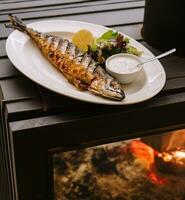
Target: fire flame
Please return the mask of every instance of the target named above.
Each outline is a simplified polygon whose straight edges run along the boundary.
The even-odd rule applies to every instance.
[[[158,174],[153,171],[151,169],[148,173],[148,177],[149,177],[151,182],[154,184],[159,185],[163,185],[167,183],[167,180],[164,178],[163,178],[158,175],[156,175]]]
[[[178,150],[177,147],[181,149],[185,149],[185,129],[180,129],[182,130],[178,130],[172,131],[167,134],[163,135],[163,137],[161,139],[161,150],[164,151]]]
[[[174,154],[174,156],[181,159],[181,158],[185,159],[185,152],[183,151],[175,151]]]
[[[153,184],[159,185],[163,185],[167,183],[167,181],[166,179],[161,177],[156,173],[155,166],[155,156],[160,154],[159,152],[155,150],[151,147],[147,145],[139,140],[135,140],[131,142],[129,147],[130,149],[130,150],[134,156],[142,160],[143,163],[148,171],[148,177]]]
[[[162,157],[163,161],[166,162],[170,162],[180,165],[185,165],[185,151],[183,150],[178,150],[174,151],[166,152],[159,153],[159,155],[157,156]]]
[[[134,156],[142,160],[144,164],[145,164],[147,169],[149,169],[154,162],[154,152],[153,148],[152,148],[149,146],[138,140],[135,140],[130,143],[130,150]]]

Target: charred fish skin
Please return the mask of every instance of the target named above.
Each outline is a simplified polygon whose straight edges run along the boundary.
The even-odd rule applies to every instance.
[[[59,69],[69,82],[79,89],[83,90],[87,90],[103,97],[111,99],[120,101],[125,98],[125,95],[120,83],[119,83],[94,61],[89,54],[83,52],[79,49],[72,43],[66,39],[56,36],[49,34],[36,31],[31,28],[27,27],[17,16],[9,15],[10,20],[10,24],[4,26],[9,28],[13,28],[25,33],[32,39],[39,48],[45,57],[58,69]]]

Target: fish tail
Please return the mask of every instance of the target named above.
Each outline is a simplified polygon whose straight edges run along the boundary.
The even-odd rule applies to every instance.
[[[11,28],[16,29],[22,32],[26,32],[27,27],[26,24],[23,23],[22,20],[21,20],[16,16],[11,15],[13,14],[9,14],[10,22],[9,24],[5,24],[6,29],[7,28]]]

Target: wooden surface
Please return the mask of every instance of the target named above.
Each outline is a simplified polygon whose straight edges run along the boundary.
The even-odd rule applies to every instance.
[[[127,34],[136,39],[151,50],[155,54],[161,53],[148,45],[142,40],[141,31],[144,13],[144,6],[145,2],[142,0],[103,0],[99,1],[87,0],[71,0],[65,1],[51,0],[0,0],[0,80],[1,112],[1,122],[2,128],[0,140],[0,151],[3,162],[1,166],[3,173],[0,173],[0,179],[7,181],[9,187],[0,187],[3,192],[7,190],[10,194],[6,196],[7,200],[16,199],[31,200],[48,199],[47,169],[43,171],[43,167],[47,165],[47,150],[59,147],[72,146],[87,145],[95,141],[100,144],[106,142],[132,138],[151,134],[155,134],[172,129],[184,127],[185,121],[185,58],[174,56],[170,56],[161,60],[165,70],[167,78],[165,86],[160,93],[151,99],[145,102],[128,106],[108,106],[92,104],[79,101],[62,96],[45,89],[33,82],[17,71],[7,56],[5,48],[6,39],[12,30],[4,28],[4,23],[8,22],[7,14],[13,13],[20,17],[27,23],[50,19],[60,19],[77,20],[95,23],[107,26]],[[34,172],[28,172],[31,164]],[[27,183],[25,184],[25,177],[27,177]],[[34,178],[41,176],[38,180]]]

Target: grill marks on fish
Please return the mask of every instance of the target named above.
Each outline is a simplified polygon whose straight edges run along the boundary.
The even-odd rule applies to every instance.
[[[32,29],[27,27],[22,21],[15,16],[10,15],[11,24],[6,27],[12,27],[21,31],[25,33],[30,36],[30,37],[36,44],[40,49],[45,56],[55,67],[59,69],[68,80],[71,83],[80,89],[85,89],[97,94],[103,96],[107,98],[118,100],[122,100],[125,96],[123,91],[121,85],[93,60],[89,54],[83,52],[72,43],[66,39],[61,38],[47,33],[41,33]]]
[[[78,89],[85,89],[84,84],[90,84],[93,79],[94,79],[94,75],[93,74],[97,66],[96,62],[91,58],[91,56],[86,53],[84,53],[79,49],[72,43],[65,39],[60,38],[56,36],[46,34],[42,34],[41,37],[42,42],[40,42],[44,45],[40,47],[44,54],[50,58],[48,59],[52,62],[56,61],[57,65],[55,66],[64,72],[68,79],[72,75],[76,74],[76,77],[73,78],[81,79],[82,84],[80,84]],[[48,54],[44,51],[43,51],[45,48],[49,49]],[[40,36],[37,31],[37,36]],[[102,78],[105,74],[107,73],[103,74],[102,73]],[[78,77],[77,74],[81,74]],[[31,31],[33,31],[32,28]],[[77,86],[76,83],[75,86]],[[44,44],[46,43],[47,45]]]
[[[80,89],[87,89],[88,85],[90,84],[94,77],[94,75],[87,70],[87,67],[91,59],[88,55],[84,54],[78,50],[76,46],[67,40],[54,36],[50,36],[45,38],[46,41],[44,41],[48,44],[47,47],[48,51],[45,52],[46,51],[42,52],[47,56],[47,52],[48,52],[48,55],[50,62],[54,63],[57,68],[61,71],[63,72],[67,79],[77,87]],[[42,50],[43,51],[43,48],[41,48]]]

